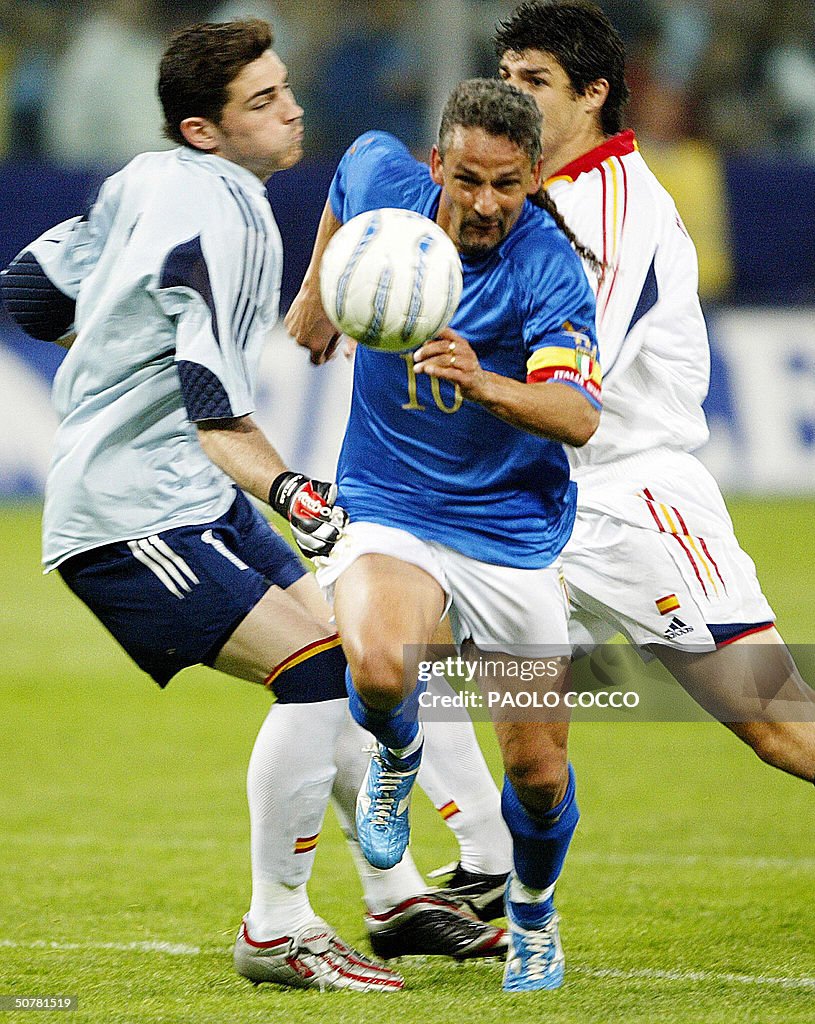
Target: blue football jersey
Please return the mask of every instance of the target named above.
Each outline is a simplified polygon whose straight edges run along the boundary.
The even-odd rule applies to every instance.
[[[467,555],[494,564],[529,568],[546,567],[556,558],[570,536],[575,512],[575,490],[562,444],[534,436],[499,419],[477,403],[465,400],[454,384],[414,372],[412,353],[379,352],[357,347],[351,412],[339,462],[340,501],[354,520],[365,520],[404,529],[423,539],[441,542]],[[505,240],[485,257],[463,259],[463,293],[451,326],[470,342],[485,369],[521,381],[551,381],[578,388],[598,405],[600,376],[594,322],[594,300],[579,259],[548,213],[528,202]],[[431,179],[428,166],[414,159],[404,145],[387,133],[371,132],[359,138],[344,155],[330,187],[330,206],[341,223],[367,210],[386,207],[407,208],[435,220],[441,189]]]

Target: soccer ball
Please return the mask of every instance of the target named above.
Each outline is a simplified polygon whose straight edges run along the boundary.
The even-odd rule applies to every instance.
[[[347,221],[331,239],[323,255],[320,273],[320,291],[325,312],[336,328],[365,346],[376,350],[402,352],[417,348],[449,323],[458,305],[462,288],[462,270],[457,250],[449,237],[436,223],[416,212],[397,208],[384,208],[363,213]]]

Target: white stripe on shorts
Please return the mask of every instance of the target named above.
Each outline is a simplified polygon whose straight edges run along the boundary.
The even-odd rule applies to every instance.
[[[161,566],[153,561],[150,556],[140,549],[138,541],[128,541],[128,545],[134,557],[154,573],[163,585],[175,596],[182,600],[184,596],[173,581]]]
[[[148,542],[153,545],[156,550],[170,559],[177,568],[193,583],[200,583],[199,579],[181,556],[174,552],[159,535],[153,535],[147,538]]]
[[[212,547],[225,558],[242,571],[248,570],[249,566],[225,546],[222,541],[214,536],[212,530],[206,530],[201,536],[201,540]]]
[[[174,553],[158,536],[134,541],[128,541],[128,546],[135,558],[148,568],[173,595],[180,599],[184,597],[183,591],[189,593],[191,588],[185,574],[191,577],[194,582],[198,582],[197,577],[181,558]],[[169,553],[171,557],[165,554],[163,550],[151,543],[157,539]],[[184,571],[180,571],[179,562]]]

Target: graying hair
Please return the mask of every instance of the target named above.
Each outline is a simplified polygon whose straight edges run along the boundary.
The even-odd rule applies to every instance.
[[[455,127],[480,128],[490,135],[507,138],[527,154],[531,165],[535,165],[541,154],[541,116],[533,99],[500,79],[475,78],[460,83],[449,96],[442,113],[439,131],[438,148],[443,158],[449,142],[451,133]]]

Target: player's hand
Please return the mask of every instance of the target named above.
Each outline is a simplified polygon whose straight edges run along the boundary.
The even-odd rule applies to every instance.
[[[422,345],[413,355],[415,371],[450,381],[458,385],[464,397],[476,400],[480,397],[487,374],[481,367],[476,353],[467,341],[450,327],[441,330],[436,337]]]
[[[287,519],[291,526],[294,539],[301,551],[309,558],[328,555],[340,536],[348,518],[344,509],[334,504],[337,493],[337,484],[311,480],[301,474],[285,471],[275,479],[269,492],[269,503],[274,510]]]
[[[318,292],[304,285],[297,294],[284,319],[285,327],[297,343],[309,350],[311,362],[316,365],[325,363],[335,354],[341,335],[329,320],[323,309]]]

